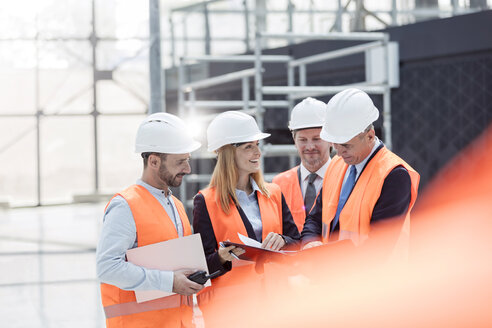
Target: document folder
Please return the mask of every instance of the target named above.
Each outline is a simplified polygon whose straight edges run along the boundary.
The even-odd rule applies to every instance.
[[[276,251],[259,247],[226,241],[222,242],[226,247],[231,246],[235,246],[244,249],[246,252],[238,256],[241,260],[252,261],[263,261],[267,259],[271,260],[280,259],[287,255],[291,255],[297,252],[293,251]]]
[[[128,250],[126,254],[128,262],[150,269],[157,269],[167,271],[174,271],[182,269],[203,270],[208,273],[207,265],[200,234],[194,234],[192,235],[178,238],[165,241]],[[135,291],[136,298],[138,303],[176,294],[162,291],[155,290],[153,291]],[[210,279],[205,284],[205,286],[211,286]]]

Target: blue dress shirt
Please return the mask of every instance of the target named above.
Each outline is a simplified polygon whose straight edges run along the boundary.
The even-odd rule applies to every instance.
[[[174,275],[172,271],[151,270],[133,264],[126,261],[126,251],[138,245],[135,222],[130,208],[126,200],[120,196],[112,198],[104,214],[102,230],[96,252],[96,269],[98,278],[101,282],[113,285],[124,290],[160,290],[168,292],[172,292]],[[180,236],[183,236],[183,228],[175,205],[172,199],[170,189],[167,195],[164,191],[151,186],[139,179],[136,184],[143,186],[158,200],[174,223]]]

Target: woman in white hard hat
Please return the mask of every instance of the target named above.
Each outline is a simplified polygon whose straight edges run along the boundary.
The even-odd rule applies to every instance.
[[[300,235],[280,189],[277,185],[265,183],[260,166],[261,153],[258,141],[271,135],[260,131],[253,117],[241,112],[229,111],[218,115],[210,124],[207,130],[208,150],[216,152],[217,161],[209,187],[199,192],[194,198],[193,223],[194,231],[201,234],[209,272],[223,271],[223,273],[230,272],[213,280],[213,286],[205,290],[199,296],[199,303],[206,323],[219,318],[209,315],[211,307],[222,307],[220,300],[228,300],[234,293],[234,286],[241,277],[255,271],[254,262],[241,263],[236,257],[244,251],[233,246],[225,247],[220,246],[220,242],[228,240],[232,242],[241,243],[238,233],[261,242],[263,248],[279,250],[289,245],[297,245]],[[248,280],[248,291],[253,292],[260,289],[261,277],[254,281]],[[245,282],[241,281],[243,287]]]

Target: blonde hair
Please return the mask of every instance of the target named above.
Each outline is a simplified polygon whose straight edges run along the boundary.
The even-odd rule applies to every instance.
[[[228,215],[230,211],[231,199],[234,204],[238,204],[238,199],[235,191],[239,177],[238,173],[237,164],[235,160],[235,155],[236,147],[230,144],[221,147],[217,151],[217,162],[213,172],[209,187],[211,188],[216,187],[217,202],[222,209]],[[270,193],[266,187],[262,172],[260,171],[253,173],[250,175],[257,184],[262,193],[268,197],[270,197]]]

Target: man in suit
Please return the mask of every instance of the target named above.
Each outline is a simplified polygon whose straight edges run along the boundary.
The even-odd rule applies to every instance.
[[[383,143],[375,136],[373,122],[377,120],[379,112],[368,95],[359,89],[351,88],[338,93],[328,102],[325,121],[321,133],[321,138],[333,144],[337,154],[332,160],[325,174],[322,190],[313,208],[307,218],[301,235],[304,249],[320,245],[329,241],[351,239],[356,245],[363,242],[368,238],[372,223],[391,218],[400,217],[406,228],[409,224],[409,214],[416,200],[420,175],[408,164],[385,147]]]
[[[293,139],[301,161],[300,165],[294,167],[274,177],[273,183],[279,185],[288,205],[299,231],[302,231],[306,216],[314,204],[316,197],[322,186],[324,176],[330,160],[330,143],[320,138],[320,133],[325,118],[326,104],[309,96],[292,109],[289,127],[292,133]]]

